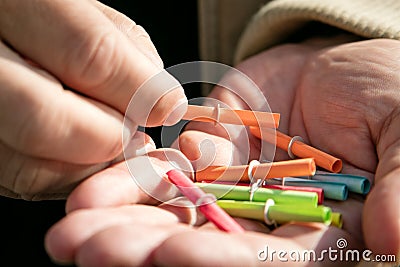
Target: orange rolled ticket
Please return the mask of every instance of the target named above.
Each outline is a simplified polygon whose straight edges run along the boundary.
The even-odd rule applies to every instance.
[[[221,123],[242,125],[272,128],[276,128],[279,126],[280,114],[276,113],[272,113],[256,111],[244,110],[234,110],[226,108],[214,107],[192,105],[188,105],[187,113],[181,118],[184,120],[190,120],[208,122],[217,122]]]
[[[342,161],[339,159],[322,151],[308,145],[296,139],[291,146],[291,150],[292,154],[300,158],[314,158],[316,165],[321,167],[332,172],[337,173],[341,171],[342,167]],[[263,140],[271,143],[275,143],[275,137],[276,139],[276,146],[288,152],[289,147],[292,137],[286,135],[276,130],[266,129],[261,129],[258,127],[250,127],[250,132],[255,136]]]
[[[290,176],[307,176],[314,175],[316,171],[315,159],[309,158],[307,159],[300,159],[267,163],[262,163],[253,167],[251,173],[254,179],[279,178]],[[219,180],[217,181],[244,182],[250,182],[249,171],[249,165],[240,165],[238,166],[210,166],[200,171],[196,171],[195,177],[197,182],[204,181],[212,181]]]

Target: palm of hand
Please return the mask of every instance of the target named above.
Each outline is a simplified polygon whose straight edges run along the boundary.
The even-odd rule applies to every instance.
[[[344,160],[343,172],[363,175],[378,184],[366,206],[364,216],[363,228],[368,246],[383,252],[398,250],[398,238],[388,238],[390,245],[385,245],[383,240],[394,233],[399,233],[398,217],[399,203],[395,193],[389,193],[383,198],[381,193],[395,174],[399,167],[399,162],[396,158],[398,149],[399,127],[399,112],[400,94],[399,90],[400,80],[395,72],[398,68],[399,43],[387,40],[375,40],[331,47],[322,48],[316,52],[313,46],[292,45],[282,46],[263,53],[243,63],[239,68],[252,78],[259,86],[268,100],[272,111],[281,113],[281,130],[291,135],[300,135],[309,143]],[[346,203],[329,203],[334,209],[338,208],[343,214],[346,222],[344,229],[357,239],[362,241],[361,216],[363,199],[349,199]],[[388,226],[387,234],[377,232],[381,223]],[[277,159],[284,157],[283,153],[277,152]],[[380,216],[383,221],[377,222],[375,218]],[[391,185],[398,188],[398,181]]]

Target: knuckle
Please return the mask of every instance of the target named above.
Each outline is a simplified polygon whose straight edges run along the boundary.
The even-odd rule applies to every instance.
[[[15,140],[25,140],[23,141],[19,141],[17,148],[13,148],[0,142],[0,186],[5,188],[19,198],[27,200],[32,200],[36,194],[44,192],[49,188],[45,181],[52,181],[54,177],[51,176],[52,171],[43,166],[43,160],[39,159],[33,158],[20,152],[22,150],[28,151],[30,153],[39,149],[39,147],[44,145],[45,142],[32,142],[32,132],[26,129],[32,128],[27,124],[23,124],[25,130],[21,129],[20,134],[18,135],[22,137]]]
[[[44,189],[40,187],[40,166],[32,166],[30,159],[23,159],[21,155],[18,160],[15,164],[15,174],[13,183],[12,190],[19,195],[24,199],[29,200],[36,194],[42,191]]]
[[[91,38],[90,37],[80,43],[80,44],[73,54],[67,60],[67,73],[69,73],[75,86],[80,86],[86,88],[94,88],[111,79],[117,72],[120,57],[117,56],[118,46],[118,35],[111,31],[104,31]]]
[[[27,157],[1,143],[0,144],[0,158],[2,163],[0,176],[1,186],[19,197],[29,199],[32,194],[32,185],[35,184],[38,177],[36,172],[31,169],[32,166],[29,161]]]
[[[154,63],[158,66],[162,68],[164,68],[164,64],[158,53],[156,48],[152,41],[150,36],[142,26],[138,25],[133,25],[130,30],[126,32],[126,34],[129,40],[146,56]]]
[[[11,165],[12,167],[9,171],[9,175],[5,179],[10,179],[8,182],[10,190],[25,200],[32,200],[48,198],[58,198],[62,197],[71,190],[74,185],[75,180],[69,181],[65,180],[69,171],[62,167],[66,164],[59,162],[51,162],[44,160],[27,156],[16,152],[16,156],[12,158]]]

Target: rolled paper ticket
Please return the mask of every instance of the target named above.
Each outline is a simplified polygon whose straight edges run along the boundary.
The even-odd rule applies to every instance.
[[[271,185],[267,184],[262,186],[263,188],[281,190],[291,190],[296,191],[311,192],[315,192],[318,196],[318,204],[322,204],[324,199],[324,193],[322,188],[314,187],[309,187],[291,186],[275,185]]]
[[[267,222],[275,222],[278,224],[282,224],[293,221],[302,222],[320,222],[330,226],[332,218],[332,213],[330,208],[325,206],[309,207],[311,206],[293,205],[278,204],[270,205],[266,210],[266,203],[260,202],[241,201],[229,200],[218,200],[217,204],[232,216],[263,221],[267,218]]]
[[[244,110],[234,110],[226,108],[214,107],[192,105],[188,105],[187,113],[181,118],[185,120],[190,120],[208,122],[218,122],[222,123],[231,124],[262,127],[275,128],[279,127],[280,114],[276,113],[272,113],[256,111]]]
[[[301,159],[258,164],[254,166],[252,170],[253,179],[258,179],[273,178],[289,176],[307,176],[314,175],[316,171],[316,166],[313,158],[306,159]],[[210,166],[202,170],[195,173],[195,178],[197,182],[205,180],[212,181],[216,180],[221,181],[229,181],[236,182],[240,181],[245,182],[249,182],[250,180],[248,173],[249,165],[240,165],[236,166]],[[302,173],[302,175],[298,174]]]
[[[276,130],[272,130],[267,128],[260,129],[259,127],[250,127],[250,132],[255,136],[263,140],[271,143],[284,150],[288,151],[289,146],[291,149],[291,153],[296,156],[300,158],[314,158],[317,165],[325,169],[335,173],[340,172],[342,168],[342,162],[340,159],[306,144],[298,140],[294,140],[290,147],[289,145],[292,139],[293,138],[280,132]]]
[[[312,192],[316,193],[318,197],[318,204],[322,204],[323,202],[324,197],[323,190],[322,188],[312,187],[306,187],[292,186],[274,185],[270,184],[266,184],[261,186],[264,188],[278,190],[290,190],[295,191]],[[250,184],[248,183],[243,182],[239,183],[228,182],[218,181],[207,181],[205,180],[201,182],[204,183],[212,183],[221,184],[246,186],[250,186]]]
[[[348,189],[346,185],[341,183],[337,183],[321,181],[297,178],[287,177],[285,179],[285,185],[293,186],[314,187],[322,188],[324,192],[324,197],[328,199],[339,200],[343,201],[347,199],[348,195]]]
[[[337,228],[342,228],[343,226],[343,221],[341,213],[336,212],[332,212],[332,220],[331,225],[334,226],[339,227]]]
[[[345,174],[327,173],[317,172],[313,177],[312,175],[311,179],[316,180],[327,182],[341,183],[346,185],[347,186],[349,191],[365,195],[366,194],[370,191],[371,185],[370,181],[365,177],[356,175]]]
[[[220,229],[227,232],[240,233],[244,232],[244,229],[232,218],[218,206],[215,202],[215,196],[205,193],[193,183],[193,181],[180,171],[176,170],[171,170],[167,172],[167,174],[169,180],[178,187],[178,188],[192,203],[196,205],[199,210],[203,213],[205,217]]]
[[[276,190],[263,188],[259,188],[259,189],[255,191],[253,196],[252,201],[259,202],[264,202],[271,198],[276,204],[289,204],[307,206],[316,207],[318,202],[318,196],[315,192],[311,192]],[[207,183],[196,183],[204,192],[213,194],[218,199],[248,201],[250,200],[250,191],[248,186],[235,186],[223,184]]]

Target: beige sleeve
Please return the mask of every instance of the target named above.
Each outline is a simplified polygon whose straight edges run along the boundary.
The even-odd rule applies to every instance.
[[[199,34],[200,56],[202,60],[215,61],[226,64],[232,65],[234,52],[240,36],[243,30],[251,18],[268,0],[198,0]]]
[[[234,60],[236,63],[267,48],[280,43],[293,34],[308,23],[314,21],[333,26],[366,38],[383,38],[400,39],[400,0],[338,0],[332,1],[310,0],[275,0],[263,6],[250,21],[240,38],[237,45]]]
[[[29,201],[50,200],[62,200],[66,199],[69,193],[72,189],[66,190],[65,191],[67,192],[61,193],[41,193],[33,195],[24,195],[18,194],[2,186],[0,186],[0,196],[17,199],[29,200]]]
[[[206,61],[213,61],[229,65],[233,65],[233,58],[235,49],[242,32],[251,18],[268,0],[198,0],[199,34],[200,58]],[[206,68],[202,70],[203,79],[209,81],[218,80],[219,74],[213,72]],[[202,83],[202,95],[207,96],[213,87],[212,84]]]

